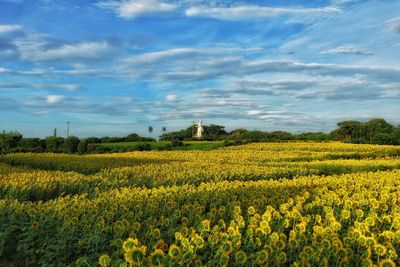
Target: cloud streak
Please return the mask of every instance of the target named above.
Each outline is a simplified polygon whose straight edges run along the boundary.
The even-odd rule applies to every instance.
[[[356,46],[351,44],[348,44],[341,46],[327,50],[321,52],[321,54],[327,54],[331,55],[344,54],[363,55],[372,55],[373,53],[367,50]]]
[[[96,4],[101,8],[110,9],[117,13],[118,16],[125,19],[133,19],[138,17],[154,15],[167,14],[177,9],[176,5],[169,3],[162,2],[157,0],[123,0],[121,1],[103,1]]]
[[[39,43],[26,41],[20,41],[16,43],[16,44],[21,55],[21,59],[35,62],[52,61],[62,60],[71,61],[78,61],[93,60],[98,59],[102,57],[107,54],[111,50],[109,46],[106,42],[85,42],[70,44],[65,44],[59,47],[54,48],[46,49],[43,43]]]
[[[4,25],[0,24],[0,36],[15,32],[22,31],[23,27],[21,25],[13,24],[6,24]]]
[[[242,21],[261,20],[265,20],[270,19],[276,17],[287,15],[303,15],[310,16],[331,14],[340,12],[340,9],[333,7],[311,8],[286,8],[272,7],[252,5],[241,5],[243,6],[223,7],[208,7],[204,6],[200,7],[191,7],[185,11],[185,14],[190,17],[200,17],[211,18],[221,20],[235,21],[236,20]]]
[[[54,90],[52,89],[60,90],[64,90],[73,92],[74,91],[82,90],[86,89],[85,87],[78,84],[66,84],[58,83],[54,84],[42,83],[0,83],[0,88],[7,89],[27,89]]]
[[[396,18],[391,19],[385,22],[386,27],[392,31],[396,33],[400,33],[400,17],[396,17]]]

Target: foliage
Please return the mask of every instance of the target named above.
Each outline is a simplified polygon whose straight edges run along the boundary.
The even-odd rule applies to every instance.
[[[175,266],[194,265],[217,266],[260,266],[293,265],[362,266],[371,264],[399,264],[400,224],[400,152],[399,147],[337,143],[292,142],[288,143],[257,143],[206,151],[155,151],[99,155],[38,154],[11,154],[0,157],[0,192],[0,265],[25,266],[117,266],[141,264],[145,266],[154,265]]]
[[[97,138],[97,140],[94,138],[89,139],[90,141],[90,143],[110,143],[129,142],[142,142],[146,141],[151,142],[156,140],[152,139],[154,138],[142,137],[134,133],[132,133],[125,137],[110,137],[106,136],[106,137]]]
[[[164,133],[160,136],[160,140],[162,141],[167,140],[171,141],[172,140],[179,140],[183,141],[184,140],[188,140],[192,139],[194,131],[194,126],[192,126],[185,129],[178,131],[166,133]]]
[[[87,153],[88,149],[88,145],[89,145],[88,139],[81,139],[79,142],[77,149],[77,150],[80,154],[84,154]]]
[[[331,132],[331,135],[334,140],[339,140],[347,142],[358,143],[386,144],[391,144],[398,145],[400,144],[397,131],[398,127],[396,128],[382,119],[373,119],[369,121],[364,123],[357,121],[347,121],[339,122],[338,125],[339,128]]]
[[[68,153],[72,153],[72,154],[77,152],[78,151],[78,147],[80,142],[80,140],[78,137],[74,136],[69,136],[64,140],[63,147],[63,152]]]
[[[13,131],[15,132],[8,132],[4,131],[0,133],[0,152],[5,152],[9,150],[17,147],[22,138],[22,136],[19,132]]]
[[[175,140],[177,139],[173,140],[172,139],[171,146],[173,147],[177,147],[182,146],[185,144],[180,140]]]
[[[46,150],[49,152],[57,153],[62,151],[64,142],[64,138],[60,137],[59,137],[50,136],[45,139],[46,145]]]

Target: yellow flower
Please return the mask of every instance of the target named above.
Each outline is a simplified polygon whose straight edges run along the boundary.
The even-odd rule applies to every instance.
[[[287,260],[287,258],[286,253],[282,251],[283,252],[281,252],[278,254],[277,259],[280,264],[284,264]]]
[[[228,266],[229,262],[230,259],[228,255],[224,254],[223,253],[219,259],[218,264],[218,266]]]
[[[202,230],[208,232],[210,231],[210,220],[203,220],[201,223]]]
[[[229,255],[232,251],[233,247],[232,246],[232,242],[230,241],[225,241],[222,245],[222,252],[225,254]]]
[[[364,215],[364,213],[362,209],[357,209],[355,213],[358,218],[362,218]]]
[[[247,256],[246,253],[240,250],[235,253],[235,263],[239,265],[243,265],[245,264],[247,260]]]
[[[377,255],[381,256],[385,255],[387,250],[386,251],[386,247],[380,244],[376,244],[374,247],[374,249]]]
[[[137,239],[129,238],[123,243],[123,247],[124,251],[128,251],[139,245],[139,241]]]
[[[144,246],[140,246],[142,247],[135,247],[125,252],[124,255],[125,260],[132,266],[140,266],[145,262],[146,258],[146,247]]]
[[[106,267],[110,265],[111,263],[111,258],[109,256],[105,254],[105,255],[100,256],[98,262],[99,263],[101,267]]]
[[[249,206],[248,209],[248,214],[252,215],[255,214],[255,208],[253,206]]]
[[[265,265],[265,264],[268,260],[268,258],[269,256],[267,251],[266,250],[262,250],[258,252],[257,251],[256,256],[255,263],[258,265]]]
[[[379,267],[394,267],[396,266],[395,262],[392,261],[394,260],[388,259],[383,259],[385,260],[381,260],[379,263]]]
[[[181,251],[179,247],[176,245],[174,244],[170,246],[168,253],[169,256],[174,259],[179,257],[181,255]]]
[[[165,255],[163,251],[160,249],[155,249],[150,255],[149,260],[150,266],[164,266]]]

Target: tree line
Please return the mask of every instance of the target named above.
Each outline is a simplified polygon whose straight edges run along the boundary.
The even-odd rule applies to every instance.
[[[317,132],[309,132],[297,134],[281,131],[266,132],[262,131],[242,129],[236,129],[227,133],[224,126],[212,124],[203,126],[204,131],[201,139],[193,137],[197,129],[195,125],[182,130],[167,133],[166,130],[160,137],[160,141],[170,141],[175,146],[183,141],[193,140],[218,141],[225,141],[225,145],[233,145],[251,142],[261,142],[298,141],[327,141],[334,140],[352,143],[375,144],[400,145],[400,125],[395,126],[387,122],[383,119],[373,119],[366,122],[354,121],[342,121],[337,124],[338,128],[329,133]],[[109,151],[106,147],[97,145],[103,143],[136,142],[152,142],[156,139],[140,136],[134,133],[123,137],[91,137],[81,139],[75,136],[70,136],[66,138],[57,137],[56,132],[51,136],[44,138],[23,138],[22,134],[16,131],[8,132],[4,131],[0,133],[0,153],[29,152],[78,153],[96,153],[119,152],[121,151]],[[144,144],[139,144],[129,149],[136,150],[149,150],[148,145]]]
[[[53,135],[43,139],[39,138],[24,138],[23,135],[16,131],[7,132],[3,131],[0,135],[0,153],[28,152],[37,153],[47,152],[58,153],[101,153],[110,152],[104,147],[99,146],[96,144],[105,143],[134,142],[152,142],[156,139],[140,136],[135,133],[130,134],[124,137],[111,137],[107,136],[103,137],[95,137],[83,138],[81,139],[75,136],[70,136],[66,138],[56,136],[56,130]],[[140,150],[139,146],[137,150]]]
[[[207,140],[211,141],[218,140],[224,140],[229,143],[252,142],[265,142],[288,141],[328,141],[333,140],[354,143],[377,144],[400,145],[400,125],[395,126],[387,122],[383,119],[372,119],[367,122],[353,121],[342,121],[337,124],[338,128],[329,133],[317,132],[310,132],[295,134],[289,132],[279,131],[268,132],[262,131],[242,129],[237,129],[230,132],[225,131],[225,127],[220,125],[213,125],[203,126],[204,131],[201,139],[193,137],[193,133],[197,131],[197,126],[192,126],[182,130],[163,134],[160,136],[160,140]]]

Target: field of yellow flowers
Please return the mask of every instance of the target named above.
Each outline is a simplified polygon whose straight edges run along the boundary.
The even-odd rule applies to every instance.
[[[330,143],[299,142],[295,143],[259,143],[223,148],[210,151],[157,151],[94,155],[32,154],[9,154],[0,157],[0,266],[396,266],[400,266],[400,147]]]

